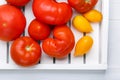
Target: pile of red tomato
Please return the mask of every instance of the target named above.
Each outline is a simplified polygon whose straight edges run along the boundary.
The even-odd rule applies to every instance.
[[[75,44],[75,41],[74,36],[72,32],[66,24],[71,18],[73,13],[72,12],[72,7],[79,12],[82,13],[86,12],[90,10],[94,7],[97,2],[97,0],[68,0],[68,3],[63,2],[59,3],[54,0],[33,0],[32,6],[32,10],[35,17],[35,18],[29,25],[28,31],[29,35],[30,36],[22,36],[21,38],[21,34],[23,33],[26,26],[26,19],[23,13],[21,12],[20,7],[24,6],[31,0],[6,0],[8,4],[0,5],[0,40],[7,41],[13,41],[10,51],[11,56],[15,63],[21,66],[31,66],[36,64],[40,61],[42,52],[42,50],[48,55],[51,57],[60,58],[66,57],[71,51],[73,48]],[[37,43],[38,40],[42,40],[42,48],[41,48],[39,43]],[[51,33],[53,34],[53,38],[49,38],[49,36]]]

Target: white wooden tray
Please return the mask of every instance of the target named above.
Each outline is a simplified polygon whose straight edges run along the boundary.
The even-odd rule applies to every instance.
[[[103,21],[100,23],[92,23],[92,26],[94,30],[92,33],[86,34],[91,36],[94,40],[94,44],[92,48],[87,55],[86,55],[82,57],[75,57],[73,56],[74,50],[74,48],[71,53],[67,58],[63,59],[60,60],[51,58],[48,56],[43,52],[42,55],[41,62],[37,64],[37,65],[33,67],[25,68],[18,66],[13,62],[10,56],[9,50],[12,42],[6,42],[0,41],[0,69],[28,69],[32,70],[37,69],[59,69],[73,70],[77,69],[82,70],[103,70],[107,69],[107,52],[108,34],[108,20],[109,4],[109,0],[99,0],[96,6],[94,7],[98,10],[102,12],[103,16]],[[24,34],[27,36],[28,36],[28,34],[27,29],[30,22],[30,21],[34,19],[34,17],[32,13],[31,4],[32,6],[32,0],[31,1],[31,2],[27,4],[23,10],[25,17],[26,15],[27,20],[27,24],[26,29]],[[82,37],[83,35],[83,33],[81,33],[74,29],[72,25],[70,24],[71,22],[68,22],[68,24],[73,32],[75,37],[75,39],[76,41]],[[0,0],[0,5],[6,3],[5,0]],[[74,9],[74,12],[73,17],[78,14]],[[68,0],[56,0],[60,2],[62,1],[66,2]],[[70,20],[72,21],[72,19]]]

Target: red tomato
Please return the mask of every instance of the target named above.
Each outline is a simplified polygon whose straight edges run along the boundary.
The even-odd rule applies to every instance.
[[[21,37],[17,39],[16,39],[11,46],[11,51],[10,49],[12,59],[13,59],[15,63],[21,66],[25,66],[24,67],[36,65],[39,61],[41,57],[41,49],[38,43],[33,40],[32,38],[28,37]]]
[[[61,26],[56,26],[54,30],[53,29],[53,34],[54,38],[48,38],[43,41],[42,46],[43,49],[46,54],[52,57],[58,58],[62,58],[68,55],[73,48],[75,43],[74,36],[71,30],[65,25]]]
[[[8,41],[13,40],[19,37],[22,33],[23,32],[26,25],[26,20],[24,16],[21,11],[13,6],[7,4],[5,5],[0,5],[0,39],[3,40]]]
[[[99,0],[68,0],[68,3],[76,10],[81,13],[84,13],[90,10],[95,6],[98,1]]]
[[[6,0],[7,2],[13,5],[18,6],[24,6],[31,0]]]
[[[32,21],[29,26],[28,30],[29,34],[33,39],[38,40],[42,40],[46,38],[50,35],[50,27],[47,25],[38,21],[36,19]]]
[[[60,3],[58,3],[54,0],[34,0],[33,3],[33,7],[32,5],[33,9],[33,12],[35,16],[38,20],[48,24],[55,25],[59,25],[64,24],[68,22],[72,16],[72,9],[68,4],[64,2]]]

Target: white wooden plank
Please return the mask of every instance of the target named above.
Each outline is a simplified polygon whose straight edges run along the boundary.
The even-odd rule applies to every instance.
[[[59,64],[64,64],[62,65],[67,64],[68,64],[68,57],[67,57],[60,59],[56,59],[55,63],[56,65]]]
[[[99,27],[100,27],[98,23],[95,24],[94,22],[92,25],[94,31],[92,33],[86,34],[89,35],[93,38],[93,45],[89,52],[86,54],[86,64],[99,64]]]
[[[83,64],[83,56],[81,57],[74,57],[75,47],[77,42],[83,35],[84,34],[80,32],[73,27],[73,25],[71,25],[71,29],[74,35],[75,39],[75,45],[72,51],[71,52],[71,64],[74,64],[72,65],[77,64]],[[71,24],[73,19],[76,15],[81,15],[74,10],[73,11],[73,15],[71,20]]]
[[[6,1],[4,0],[0,0],[0,5],[5,4],[6,4]]]
[[[108,33],[109,19],[109,0],[102,0],[102,14],[105,14],[103,16],[103,20],[101,24],[100,32],[101,32],[100,36],[101,40],[101,48],[100,49],[101,53],[100,57],[101,55],[101,63],[103,64],[107,64],[107,56],[108,50],[107,52],[108,46]]]
[[[2,41],[0,41],[0,64],[3,63],[7,63],[7,43]]]
[[[25,10],[24,14],[26,18],[27,22],[25,30],[25,36],[29,36],[28,32],[28,28],[30,23],[34,18],[35,20],[35,18],[32,11],[32,4],[33,0],[32,0],[25,6]]]
[[[86,55],[86,64],[99,64],[99,53],[100,55],[99,51],[100,47],[99,49],[99,41],[100,43],[99,39],[100,41],[99,35],[100,31],[99,33],[100,25],[99,24],[101,23],[91,23],[93,30],[93,32],[91,33],[86,34],[89,35],[93,38],[93,45],[91,49]],[[100,12],[101,8],[101,1],[99,0],[95,7],[95,9],[99,10]]]
[[[44,51],[42,51],[42,55],[41,59],[40,64],[53,64],[53,58],[47,55],[46,55]]]
[[[16,65],[12,58],[11,57],[11,53],[10,52],[11,46],[13,42],[12,40],[10,43],[9,41],[9,56],[8,63],[12,65]]]

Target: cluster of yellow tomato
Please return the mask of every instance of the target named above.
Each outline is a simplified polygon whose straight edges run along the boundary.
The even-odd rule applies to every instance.
[[[90,22],[94,23],[92,22],[101,22],[102,20],[102,13],[94,9],[92,10],[91,10],[81,15],[77,15],[74,17],[72,22],[74,27],[79,31],[84,33],[88,33],[93,31],[92,27],[90,23]],[[78,40],[75,47],[75,51],[74,56],[82,56],[88,52],[91,48],[93,44],[93,40],[91,36],[83,36],[82,38]]]

